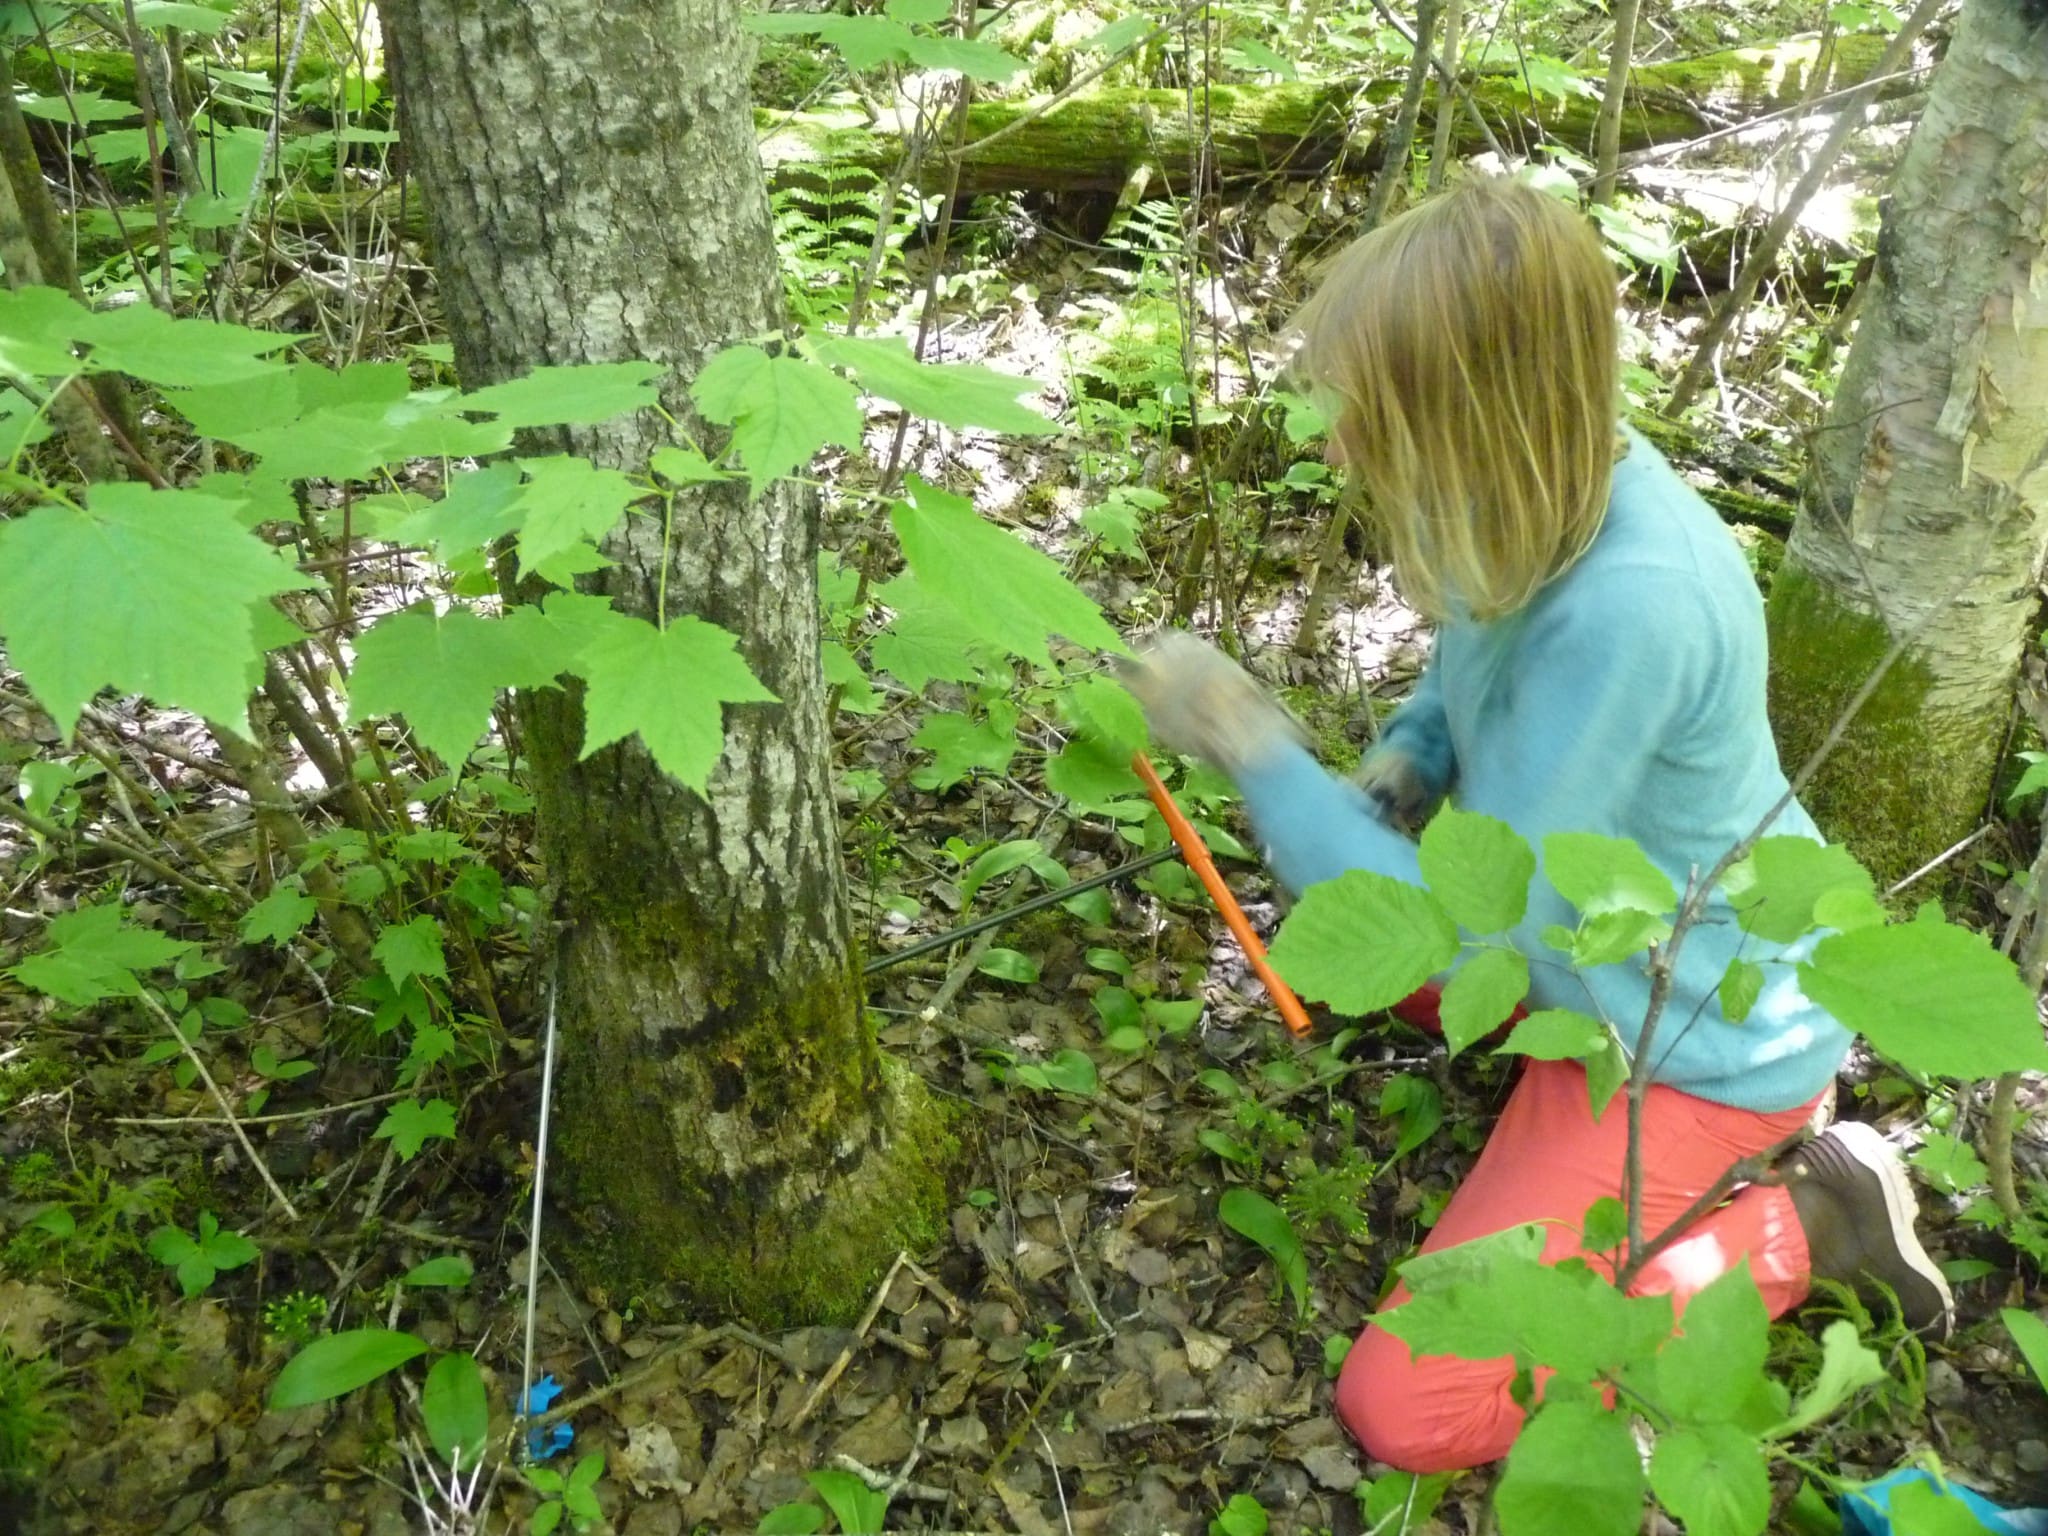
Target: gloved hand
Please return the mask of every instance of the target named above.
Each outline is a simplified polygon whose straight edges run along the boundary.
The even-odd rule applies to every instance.
[[[1201,757],[1234,779],[1281,743],[1307,744],[1307,734],[1301,724],[1240,667],[1214,647],[1181,630],[1161,630],[1137,646],[1133,658],[1116,658],[1118,678],[1142,705],[1156,743],[1171,751]]]
[[[1418,831],[1445,793],[1444,787],[1433,782],[1418,761],[1398,746],[1386,745],[1370,750],[1354,774],[1354,782],[1371,796],[1387,822],[1411,832]]]

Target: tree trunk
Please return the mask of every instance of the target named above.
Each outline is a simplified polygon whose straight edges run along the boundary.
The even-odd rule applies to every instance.
[[[678,496],[668,557],[668,615],[692,613],[734,632],[749,666],[781,703],[729,711],[724,751],[703,798],[666,779],[634,738],[581,762],[581,695],[541,690],[522,699],[558,940],[562,1051],[556,1120],[562,1208],[578,1228],[578,1267],[618,1294],[662,1280],[767,1323],[855,1312],[881,1263],[936,1232],[948,1142],[919,1083],[883,1061],[864,1015],[829,781],[815,571],[820,521],[813,496],[784,483],[754,502],[725,484]],[[692,409],[686,384],[721,344],[781,329],[780,280],[747,91],[749,58],[737,0],[385,0],[407,152],[429,196],[443,302],[464,383],[479,386],[543,365],[645,358],[669,367],[663,404],[703,442],[717,437]],[[613,565],[592,583],[625,611],[654,618],[661,590],[662,521],[634,516],[605,541]],[[669,433],[653,411],[550,439],[603,465],[638,471]]]
[[[2031,632],[2048,523],[2048,316],[2040,286],[2048,208],[2048,45],[2035,0],[1969,0],[1886,207],[1874,277],[1828,425],[1816,445],[1798,519],[1771,601],[1774,715],[1787,763],[1803,760],[1897,634],[1913,640],[1807,795],[1815,816],[1885,878],[1906,872],[1968,831],[1982,812],[2019,662]]]

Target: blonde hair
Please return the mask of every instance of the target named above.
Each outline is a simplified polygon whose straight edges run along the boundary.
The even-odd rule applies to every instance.
[[[1615,274],[1593,232],[1576,210],[1524,183],[1502,178],[1473,182],[1416,208],[1356,241],[1338,257],[1291,327],[1302,343],[1293,367],[1330,419],[1330,432],[1393,562],[1396,580],[1409,604],[1439,621],[1460,611],[1485,620],[1517,610],[1586,551],[1603,519],[1616,456],[1618,365]]]

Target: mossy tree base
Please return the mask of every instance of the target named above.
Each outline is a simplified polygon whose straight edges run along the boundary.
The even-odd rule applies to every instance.
[[[701,1301],[769,1325],[843,1313],[897,1248],[929,1240],[945,1207],[946,1142],[919,1087],[885,1068],[863,1010],[830,776],[816,575],[820,514],[810,491],[785,481],[754,495],[734,482],[677,493],[668,516],[629,516],[603,539],[607,564],[582,582],[623,612],[659,622],[686,614],[724,628],[773,700],[725,707],[719,757],[694,790],[663,773],[637,734],[586,756],[582,688],[536,690],[520,701],[550,899],[544,933],[560,1008],[553,1189],[578,1241],[579,1279],[622,1294],[679,1281]],[[781,284],[750,102],[740,0],[521,0],[387,0],[381,4],[409,156],[426,195],[441,291],[462,382],[474,388],[552,365],[643,359],[659,365],[664,413],[645,411],[523,440],[525,453],[576,452],[605,467],[640,473],[677,421],[693,442],[717,448],[723,433],[697,414],[688,385],[723,344],[782,331]]]
[[[1930,668],[1909,650],[1899,657],[1806,788],[1801,800],[1828,838],[1845,845],[1884,885],[1894,882],[1942,852],[1975,826],[1984,808],[2004,723],[2003,708],[1964,718],[1935,708]],[[1786,773],[1796,773],[1825,741],[1833,725],[1891,648],[1892,637],[1879,619],[1840,600],[1789,559],[1774,578],[1768,603],[1772,643],[1769,708]]]

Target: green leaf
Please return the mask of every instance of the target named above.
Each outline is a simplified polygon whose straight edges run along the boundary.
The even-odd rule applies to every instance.
[[[922,593],[948,606],[973,636],[1049,668],[1048,635],[1059,634],[1080,645],[1120,652],[1127,648],[1093,601],[1071,583],[1051,558],[978,516],[967,500],[936,489],[912,475],[905,498],[891,506],[891,520]]]
[[[136,484],[101,483],[91,487],[85,510],[44,505],[0,525],[0,628],[9,658],[67,737],[91,696],[108,685],[191,711],[246,737],[249,666],[259,652],[250,610],[270,595],[317,585],[238,522],[232,502],[200,492],[154,491]]]
[[[1688,1536],[1759,1536],[1765,1529],[1771,1510],[1771,1491],[1762,1453],[1755,1439],[1729,1423],[1680,1426],[1658,1436],[1649,1473],[1652,1488],[1661,1504],[1681,1521]]]
[[[1603,1196],[1591,1203],[1584,1214],[1581,1225],[1581,1243],[1585,1250],[1596,1253],[1612,1252],[1625,1242],[1627,1235],[1626,1208],[1618,1198]]]
[[[1375,1479],[1368,1489],[1362,1484],[1354,1491],[1359,1493],[1361,1510],[1368,1530],[1376,1532],[1399,1532],[1405,1516],[1409,1530],[1419,1530],[1427,1525],[1456,1474],[1438,1473],[1419,1475],[1393,1470]]]
[[[1425,1143],[1444,1121],[1441,1091],[1430,1080],[1408,1073],[1400,1073],[1387,1080],[1382,1087],[1377,1109],[1382,1118],[1399,1117],[1401,1123],[1395,1147],[1389,1156],[1389,1162]]]
[[[1528,993],[1529,977],[1527,959],[1516,950],[1497,949],[1481,951],[1453,973],[1441,996],[1440,1013],[1443,1037],[1452,1058],[1502,1025]]]
[[[429,976],[445,979],[448,974],[442,944],[442,932],[440,922],[430,915],[420,915],[403,924],[386,924],[372,948],[373,955],[384,968],[394,987],[402,986],[408,977]]]
[[[1219,1202],[1218,1213],[1224,1224],[1261,1247],[1270,1257],[1299,1314],[1306,1317],[1310,1303],[1306,1250],[1285,1211],[1262,1194],[1239,1185],[1225,1191]]]
[[[76,122],[88,125],[99,122],[124,121],[141,115],[138,107],[125,101],[107,99],[98,89],[72,91],[68,104],[64,95],[18,97],[18,104],[25,115],[62,124]]]
[[[1070,1048],[1062,1050],[1046,1062],[1018,1068],[1018,1077],[1029,1085],[1044,1090],[1054,1090],[1084,1097],[1094,1094],[1100,1084],[1094,1061],[1083,1052]]]
[[[827,1513],[820,1505],[804,1501],[793,1501],[777,1506],[766,1513],[756,1527],[757,1536],[811,1536],[822,1528]]]
[[[1496,1493],[1496,1510],[1504,1536],[1634,1536],[1643,1526],[1644,1474],[1624,1418],[1588,1403],[1553,1403],[1542,1408],[1529,1421],[1515,1443]]]
[[[1574,964],[1582,968],[1617,963],[1640,953],[1653,943],[1660,943],[1671,935],[1673,925],[1658,915],[1627,908],[1616,908],[1595,913],[1584,918],[1573,937],[1570,952]]]
[[[1457,928],[1436,898],[1424,889],[1370,871],[1355,870],[1309,888],[1282,925],[1271,948],[1271,964],[1298,993],[1348,1014],[1363,1014],[1395,1005],[1453,962],[1461,948]]]
[[[1046,787],[1071,802],[1076,810],[1086,813],[1103,813],[1114,803],[1130,799],[1137,790],[1130,757],[1087,737],[1076,737],[1056,756],[1046,761],[1044,771]]]
[[[1762,966],[1753,962],[1738,958],[1730,961],[1718,988],[1718,998],[1723,1015],[1729,1023],[1738,1024],[1744,1022],[1759,998],[1766,979]]]
[[[1751,1398],[1757,1379],[1763,1374],[1768,1350],[1768,1316],[1745,1257],[1694,1297],[1683,1314],[1680,1333],[1658,1355],[1656,1369],[1658,1404],[1680,1420],[1727,1423],[1736,1419]]]
[[[396,543],[429,545],[444,564],[464,554],[485,549],[498,539],[517,530],[533,506],[524,495],[519,464],[505,460],[477,471],[451,476],[442,497],[411,512],[388,529],[388,537]]]
[[[364,1385],[427,1351],[427,1343],[413,1334],[379,1328],[364,1328],[328,1335],[313,1341],[285,1364],[271,1393],[268,1408],[275,1413],[328,1401]]]
[[[717,482],[733,478],[713,465],[699,450],[665,446],[654,450],[650,458],[650,467],[671,485],[680,486]],[[821,551],[821,559],[829,552]],[[799,1507],[816,1508],[807,1505]]]
[[[2020,801],[2048,786],[2048,753],[2034,752],[2023,752],[2017,755],[2029,764],[2020,779],[2008,793],[2006,801],[2008,809],[2015,807]]]
[[[1784,1438],[1806,1429],[1847,1402],[1858,1391],[1886,1379],[1885,1367],[1875,1352],[1860,1342],[1855,1325],[1845,1318],[1830,1322],[1822,1336],[1823,1359],[1815,1382],[1785,1420],[1771,1431],[1771,1438]]]
[[[1909,923],[1838,933],[1824,940],[1797,970],[1804,994],[1887,1057],[1923,1073],[1973,1081],[2048,1065],[2034,999],[2012,965],[1981,936],[1929,916]]]
[[[1122,685],[1106,675],[1098,674],[1078,679],[1059,700],[1062,713],[1109,753],[1121,755],[1126,761],[1147,746],[1148,732],[1141,705]]]
[[[934,753],[934,763],[911,774],[914,786],[940,792],[969,778],[977,769],[999,774],[1006,772],[1019,746],[1015,731],[1016,716],[1013,708],[991,705],[988,720],[978,721],[954,712],[928,714],[909,745]]]
[[[1745,930],[1773,943],[1791,943],[1816,926],[1815,907],[1823,897],[1841,893],[1876,901],[1873,877],[1843,848],[1796,836],[1763,838],[1749,856],[1730,868],[1721,885]]]
[[[1529,883],[1537,868],[1534,854],[1524,839],[1505,823],[1491,817],[1446,807],[1434,816],[1421,835],[1418,852],[1421,871],[1428,886],[1454,920],[1473,933],[1485,935],[1505,932],[1521,922],[1526,910]]]
[[[428,1139],[454,1139],[456,1132],[455,1106],[438,1097],[426,1101],[406,1100],[393,1104],[373,1134],[373,1139],[390,1139],[401,1161],[409,1161],[416,1156]]]
[[[194,3],[184,0],[136,0],[134,12],[137,25],[146,30],[158,31],[173,28],[200,35],[212,36],[225,29],[235,18],[231,8]]]
[[[955,428],[980,428],[1017,435],[1043,435],[1058,431],[1057,424],[1018,402],[1018,397],[1041,388],[1039,380],[1012,376],[976,364],[928,364],[917,361],[902,337],[812,336],[808,350],[821,362],[848,369],[865,391],[892,401],[910,413]]]
[[[592,425],[657,404],[659,394],[654,384],[666,372],[660,365],[645,361],[620,362],[538,367],[522,377],[464,394],[460,402],[462,409],[490,411],[504,424],[517,429],[557,425]]]
[[[1232,1496],[1208,1526],[1209,1536],[1266,1536],[1269,1528],[1269,1517],[1262,1505],[1250,1495],[1240,1493]]]
[[[1026,67],[1024,62],[991,44],[976,40],[939,36],[913,35],[905,48],[913,67],[930,70],[954,70],[974,80],[990,84],[1002,84]]]
[[[1109,23],[1077,46],[1083,51],[1104,54],[1117,54],[1148,35],[1156,25],[1150,17],[1140,12]]]
[[[1090,1000],[1106,1032],[1138,1030],[1142,1038],[1143,1016],[1138,1001],[1130,991],[1120,986],[1109,986],[1099,989]]]
[[[244,915],[239,926],[239,935],[246,944],[268,942],[281,948],[306,927],[317,913],[317,902],[294,884],[280,883]]]
[[[201,1249],[192,1236],[174,1227],[164,1226],[153,1231],[146,1243],[146,1251],[160,1263],[169,1266],[177,1266],[198,1255]]]
[[[1003,980],[1023,984],[1035,983],[1040,977],[1039,964],[1029,956],[1013,949],[997,947],[986,951],[977,968],[981,972]]]
[[[2048,1324],[2034,1314],[2019,1308],[2008,1307],[2001,1310],[2000,1316],[2033,1374],[2037,1384],[2048,1392]]]
[[[1989,1182],[1988,1170],[1970,1143],[1949,1137],[1935,1136],[1906,1159],[1935,1188],[1947,1194],[1959,1194],[1983,1187]]]
[[[1011,873],[1045,854],[1044,847],[1036,839],[1011,839],[988,849],[974,859],[965,872],[960,883],[960,896],[963,904],[971,903],[975,896],[990,881]]]
[[[1587,1058],[1600,1050],[1610,1037],[1606,1026],[1599,1020],[1573,1010],[1545,1009],[1532,1013],[1519,1023],[1497,1053],[1524,1054],[1540,1060],[1575,1060]]]
[[[837,1470],[807,1473],[807,1480],[831,1509],[844,1536],[879,1536],[885,1529],[888,1499],[886,1494],[870,1489],[864,1480],[851,1473]]]
[[[854,388],[825,367],[804,357],[770,356],[759,348],[744,345],[726,348],[703,367],[692,386],[692,397],[708,419],[733,428],[732,447],[741,455],[755,496],[772,480],[801,468],[827,443],[850,447],[858,445],[863,420]]]
[[[931,595],[907,573],[884,584],[876,593],[877,600],[894,612],[889,624],[875,636],[869,651],[873,666],[891,673],[912,693],[921,693],[931,680],[970,682],[981,678],[987,669],[978,653],[985,648],[970,623],[945,602]]]
[[[135,996],[141,989],[135,973],[168,965],[195,948],[190,943],[174,940],[154,929],[124,925],[119,904],[83,906],[50,920],[43,949],[23,958],[6,972],[27,986],[75,1007],[84,1007],[109,996]]]
[[[583,759],[636,731],[657,764],[674,779],[702,794],[724,744],[723,703],[778,702],[777,696],[760,684],[738,653],[736,637],[720,627],[688,616],[673,620],[664,631],[637,619],[610,632],[582,652],[578,666],[588,685]]]
[[[1620,1042],[1610,1034],[1602,1049],[1585,1060],[1588,1079],[1590,1109],[1595,1122],[1601,1118],[1612,1100],[1631,1075],[1631,1063]]]
[[[531,572],[577,549],[583,542],[600,540],[624,517],[630,503],[648,493],[617,470],[599,467],[580,457],[559,456],[518,461],[528,477],[518,499],[522,525],[517,544],[521,574]]]
[[[489,1432],[489,1409],[484,1381],[476,1360],[467,1353],[453,1352],[441,1356],[429,1371],[421,1398],[421,1414],[433,1447],[443,1463],[460,1468],[475,1465],[481,1458]]]
[[[489,725],[491,710],[501,689],[547,685],[572,663],[571,648],[535,608],[520,607],[501,618],[487,619],[461,607],[439,614],[417,608],[390,615],[362,634],[357,642],[356,664],[349,680],[349,724],[377,715],[403,714],[418,742],[450,766],[463,764]]]
[[[1522,71],[1529,89],[1536,94],[1554,96],[1562,105],[1570,95],[1593,95],[1598,88],[1564,60],[1551,55],[1531,52],[1521,55]]]
[[[458,1254],[433,1258],[413,1267],[403,1278],[403,1283],[410,1286],[459,1288],[468,1284],[473,1276],[473,1264],[467,1256]]]
[[[1620,908],[1665,915],[1675,909],[1678,896],[1670,880],[1631,840],[1587,833],[1557,833],[1544,838],[1543,871],[1556,891],[1588,917]]]
[[[89,371],[119,371],[166,387],[211,386],[278,379],[286,370],[269,356],[297,342],[297,337],[193,318],[173,318],[149,304],[140,303],[93,313],[71,329],[72,338],[90,345]]]

